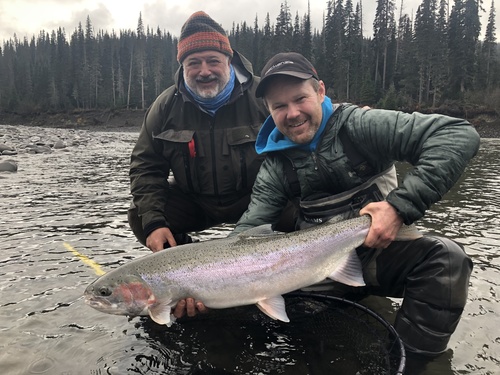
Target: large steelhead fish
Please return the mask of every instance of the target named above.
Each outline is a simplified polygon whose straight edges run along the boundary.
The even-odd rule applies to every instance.
[[[354,249],[363,243],[369,229],[371,221],[368,215],[339,222],[330,221],[314,227],[286,234],[273,232],[270,225],[265,225],[245,231],[236,236],[177,246],[133,260],[105,274],[88,286],[85,292],[86,303],[98,310],[106,313],[131,316],[148,315],[156,322],[170,326],[173,320],[171,310],[179,300],[190,297],[203,302],[207,307],[216,309],[255,304],[266,314],[272,318],[288,322],[283,294],[320,282],[328,278],[352,286],[365,286],[360,262]],[[412,227],[403,227],[397,239],[404,240],[414,239],[422,236]]]

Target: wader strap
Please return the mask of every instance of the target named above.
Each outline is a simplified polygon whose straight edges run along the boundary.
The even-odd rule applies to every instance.
[[[339,221],[344,220],[358,216],[361,209],[369,203],[383,201],[386,194],[395,187],[397,180],[395,172],[395,166],[391,167],[358,186],[352,189],[339,194],[329,195],[325,193],[319,193],[299,202],[300,212],[296,225],[296,229],[302,229],[331,220]]]
[[[354,146],[352,142],[343,129],[341,129],[338,135],[340,139],[349,164],[360,178],[365,179],[368,177],[373,176],[374,172],[374,168],[369,163],[357,150]],[[301,197],[301,190],[296,169],[292,162],[288,158],[277,153],[283,160],[285,176],[286,176],[291,192],[294,197]]]
[[[284,169],[285,175],[289,185],[293,197],[301,197],[301,190],[296,169],[292,162],[286,157],[282,155],[278,154],[283,160]]]
[[[340,139],[343,146],[344,152],[346,154],[349,164],[360,178],[364,178],[368,176],[372,176],[374,173],[374,169],[364,157],[359,153],[349,137],[347,135],[344,129],[345,128],[341,128],[338,135]]]

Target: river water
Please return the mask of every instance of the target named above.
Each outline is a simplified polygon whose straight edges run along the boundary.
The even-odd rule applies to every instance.
[[[105,269],[111,269],[129,260],[149,253],[135,239],[128,227],[126,213],[130,201],[128,173],[129,156],[137,135],[133,132],[107,132],[0,125],[0,141],[17,149],[18,155],[0,156],[0,161],[13,160],[19,164],[17,173],[0,172],[0,374],[18,375],[31,374],[69,375],[82,374],[222,374],[206,364],[193,367],[191,356],[205,354],[237,362],[234,368],[242,368],[244,360],[236,343],[229,351],[219,352],[217,344],[232,339],[235,326],[228,330],[214,329],[204,333],[213,337],[210,348],[192,345],[196,335],[186,338],[179,323],[167,334],[147,318],[128,318],[100,313],[84,304],[82,294],[87,285],[96,278],[95,272],[70,250],[76,251],[94,260]],[[500,245],[500,139],[483,139],[480,152],[471,163],[462,179],[418,224],[421,230],[447,236],[462,244],[474,262],[468,301],[464,314],[445,354],[427,363],[407,364],[407,374],[500,374],[500,331],[498,327],[500,311],[500,264],[498,249]],[[362,302],[389,320],[393,317],[398,301],[371,297]],[[194,235],[201,240],[225,236],[231,228],[223,226]],[[290,349],[285,339],[278,337],[271,346],[262,351],[262,356],[268,355],[279,346]],[[292,363],[284,363],[280,373],[305,374],[309,371],[299,369]],[[52,145],[61,140],[67,147],[46,152],[39,145]]]

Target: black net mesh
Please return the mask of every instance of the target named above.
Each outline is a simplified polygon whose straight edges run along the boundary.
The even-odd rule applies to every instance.
[[[212,310],[207,314],[180,320],[169,328],[157,325],[144,317],[141,322],[155,354],[145,355],[133,363],[131,370],[135,373],[188,374],[307,374],[365,375],[403,374],[405,365],[405,355],[402,343],[392,326],[376,313],[357,303],[340,298],[308,293],[294,293],[286,296],[287,312],[291,322],[285,323],[270,319],[253,306],[219,310]]]

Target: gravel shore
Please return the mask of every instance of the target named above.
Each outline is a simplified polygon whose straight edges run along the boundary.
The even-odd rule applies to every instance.
[[[144,117],[145,111],[141,110],[88,110],[80,111],[49,113],[21,114],[14,113],[0,112],[0,124],[17,125],[24,125],[55,128],[65,128],[98,131],[115,131],[132,132],[139,131]],[[469,120],[474,126],[482,138],[500,138],[500,118],[489,118],[486,121],[484,116]]]

